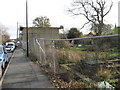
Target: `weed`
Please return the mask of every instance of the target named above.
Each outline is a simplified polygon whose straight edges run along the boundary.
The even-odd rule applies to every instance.
[[[112,70],[111,70],[104,68],[101,66],[98,70],[97,74],[95,75],[100,78],[98,79],[100,80],[109,80],[112,76]]]

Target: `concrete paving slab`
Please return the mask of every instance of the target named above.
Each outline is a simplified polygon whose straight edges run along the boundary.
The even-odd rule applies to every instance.
[[[50,82],[46,74],[41,70],[39,66],[38,66],[32,62],[31,61],[30,59],[26,57],[22,49],[16,49],[12,58],[11,57],[11,61],[8,69],[4,79],[3,81],[2,88],[54,88],[54,87]]]

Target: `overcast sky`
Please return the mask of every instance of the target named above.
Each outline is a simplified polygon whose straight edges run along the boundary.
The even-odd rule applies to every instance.
[[[54,27],[60,27],[58,26],[62,25],[66,28],[64,29],[70,29],[68,28],[75,27],[80,28],[84,21],[85,20],[77,17],[75,17],[73,16],[66,11],[70,6],[73,0],[28,0],[28,18],[29,26],[31,26],[33,19],[34,19],[39,16],[47,16],[50,20],[51,25]],[[0,23],[1,23],[6,27],[8,28],[8,31],[11,37],[12,38],[16,38],[17,25],[17,21],[18,22],[20,26],[21,25],[25,26],[26,14],[25,15],[26,9],[25,11],[26,0],[0,0]],[[113,0],[114,4],[110,13],[106,16],[105,20],[106,20],[105,22],[109,24],[118,25],[118,1],[120,0]],[[86,33],[86,32],[83,28],[82,32]]]

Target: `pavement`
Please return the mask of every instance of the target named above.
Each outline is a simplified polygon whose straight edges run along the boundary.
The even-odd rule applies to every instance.
[[[48,77],[47,78],[47,74],[44,73],[40,68],[40,67],[35,64],[28,58],[26,56],[23,50],[19,48],[15,50],[10,62],[10,63],[4,78],[3,81],[2,86],[3,90],[5,88],[54,88],[54,87],[51,83]]]

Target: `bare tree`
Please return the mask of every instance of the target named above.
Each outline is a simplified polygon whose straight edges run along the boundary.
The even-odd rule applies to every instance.
[[[96,31],[95,33],[97,36],[102,34],[102,33],[104,29],[103,30],[104,24],[104,18],[110,11],[113,5],[113,2],[112,1],[109,3],[108,4],[109,0],[76,0],[72,3],[72,7],[68,9],[70,10],[67,10],[71,13],[75,15],[80,15],[84,16],[87,20],[87,21],[82,27],[83,29],[85,25],[90,24],[95,26],[96,27]]]
[[[104,24],[102,28],[102,33],[100,34],[104,35],[112,33],[113,31],[112,27],[114,27],[110,24]],[[98,29],[95,25],[94,27],[94,23],[91,28],[91,33],[92,31],[94,35],[95,34],[98,32]]]
[[[7,28],[2,25],[1,23],[0,26],[0,31],[2,35],[1,34],[2,40],[2,44],[8,41],[10,41],[10,37],[7,31]]]

